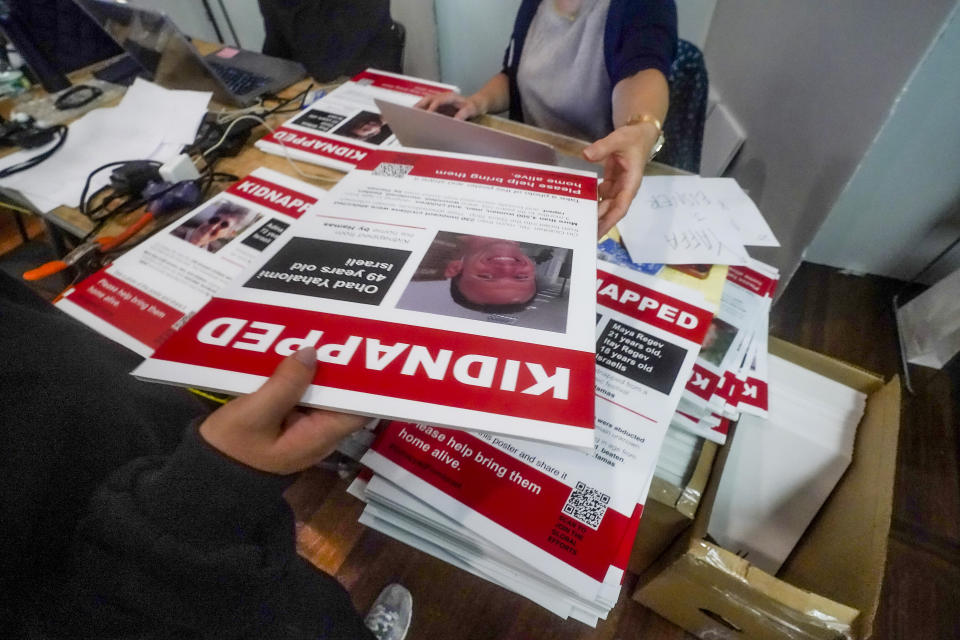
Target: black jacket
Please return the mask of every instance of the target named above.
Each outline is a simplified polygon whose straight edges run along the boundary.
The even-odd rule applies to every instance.
[[[201,439],[195,427],[207,409],[184,390],[136,381],[129,373],[140,358],[80,325],[0,273],[0,432],[3,444],[0,495],[0,638],[370,638],[341,585],[302,560],[296,553],[293,516],[281,493],[294,479],[261,472],[226,457]]]

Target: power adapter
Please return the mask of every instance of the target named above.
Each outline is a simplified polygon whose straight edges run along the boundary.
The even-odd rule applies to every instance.
[[[250,136],[252,130],[260,124],[258,121],[250,118],[240,120],[236,120],[224,126],[223,131],[229,130],[227,137],[216,147],[215,154],[221,157],[231,157],[237,155],[243,148]]]
[[[200,175],[192,159],[187,154],[181,154],[162,165],[159,169],[159,174],[164,181],[170,183],[176,183],[185,181],[198,179]]]
[[[221,142],[214,152],[217,157],[233,157],[242,150],[253,129],[261,123],[253,118],[239,117],[226,123],[218,123],[218,115],[214,113],[208,113],[201,123],[193,143],[184,149],[184,153],[191,154],[203,153]],[[226,139],[221,140],[229,127],[229,134]]]
[[[124,195],[139,195],[150,182],[162,182],[159,171],[159,167],[155,163],[148,161],[130,161],[113,170],[110,176],[110,184],[115,192]]]
[[[48,128],[35,128],[22,131],[14,134],[9,137],[11,143],[24,149],[31,149],[43,146],[51,142],[56,136],[58,131],[56,127],[50,127]]]
[[[40,147],[52,141],[55,137],[58,131],[56,127],[46,127],[38,126],[35,120],[30,116],[19,115],[8,121],[0,120],[0,146],[11,146],[29,149]]]

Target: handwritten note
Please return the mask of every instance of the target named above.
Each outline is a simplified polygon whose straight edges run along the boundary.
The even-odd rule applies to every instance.
[[[733,178],[700,178],[701,186],[717,201],[727,214],[738,233],[743,244],[749,246],[764,246],[779,247],[780,245],[771,229],[758,208],[749,196]]]
[[[618,225],[625,245],[633,261],[672,264],[716,264],[743,265],[750,259],[737,228],[731,221],[726,209],[709,184],[697,176],[647,176],[644,181],[626,216]]]

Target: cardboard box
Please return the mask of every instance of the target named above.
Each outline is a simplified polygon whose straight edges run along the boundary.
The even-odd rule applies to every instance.
[[[693,472],[685,487],[678,487],[658,477],[653,478],[640,523],[628,568],[633,574],[641,574],[685,531],[693,524],[699,503],[709,480],[718,449],[718,444],[705,440]]]
[[[770,352],[827,377],[869,394],[865,415],[859,424],[852,463],[776,577],[769,575],[730,552],[703,539],[727,450],[721,448],[694,522],[655,563],[642,574],[633,598],[701,638],[776,639],[869,639],[881,594],[892,508],[900,406],[900,385],[898,377],[885,384],[882,378],[858,368],[771,337]]]

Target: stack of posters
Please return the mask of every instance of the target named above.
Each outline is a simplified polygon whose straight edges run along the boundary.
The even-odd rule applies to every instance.
[[[711,325],[672,424],[720,444],[724,444],[731,421],[736,421],[742,413],[765,417],[767,410],[767,343],[770,308],[778,280],[776,269],[751,259],[748,266],[730,266],[724,286],[718,312]]]
[[[373,472],[357,480],[350,491],[368,503],[360,521],[408,544],[524,596],[560,616],[595,625],[615,604],[664,436],[715,310],[713,305],[691,290],[617,265],[601,262],[596,273],[596,406],[595,441],[590,449],[582,450],[474,431],[452,431],[422,423],[394,422],[383,425],[375,443],[360,461]]]
[[[367,69],[299,112],[279,128],[256,143],[258,148],[268,153],[282,155],[288,154],[295,159],[342,171],[348,171],[358,164],[371,150],[400,146],[389,127],[382,119],[374,100],[379,99],[408,106],[412,106],[426,95],[458,90],[454,86],[372,69]]]
[[[695,435],[689,431],[671,425],[667,430],[663,445],[654,474],[659,479],[665,481],[674,487],[682,489],[686,488],[695,470],[701,454],[705,438]]]
[[[258,262],[264,251],[314,204],[326,196],[326,191],[264,168],[259,168],[223,192],[180,217],[111,263],[64,292],[56,303],[59,308],[97,331],[143,356],[148,356],[191,315],[250,264]]]
[[[776,247],[778,242],[756,205],[733,179],[692,176],[646,176],[626,218],[620,224],[621,242],[606,241],[601,247],[611,260],[701,290],[715,290],[720,306],[668,433],[667,447],[658,469],[658,476],[681,487],[700,450],[699,437],[723,444],[731,424],[743,413],[765,416],[767,402],[766,379],[766,342],[769,308],[778,278],[776,270],[749,257],[746,246]]]
[[[447,153],[373,150],[294,225],[283,232],[240,276],[203,306],[133,373],[139,377],[234,394],[252,392],[271,374],[282,358],[307,345],[316,347],[320,367],[302,402],[307,405],[385,418],[480,430],[587,448],[594,445],[595,235],[597,179],[593,173]]]
[[[730,425],[743,412],[764,416],[766,409],[766,353],[767,319],[772,298],[779,276],[776,269],[750,258],[746,246],[777,247],[779,243],[757,207],[734,179],[726,178],[705,178],[693,175],[646,176],[626,216],[619,224],[623,248],[616,257],[619,263],[662,275],[683,272],[695,278],[708,279],[716,277],[718,265],[729,266],[720,307],[672,424],[722,444]],[[616,255],[618,250],[615,246],[607,252]]]

